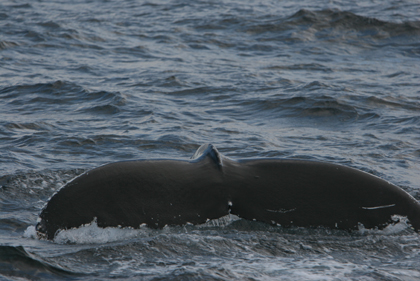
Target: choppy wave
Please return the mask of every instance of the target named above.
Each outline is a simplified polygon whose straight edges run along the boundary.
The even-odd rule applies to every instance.
[[[33,280],[35,279],[52,280],[60,279],[65,277],[68,278],[76,277],[78,275],[69,270],[56,265],[53,265],[40,259],[29,253],[21,246],[0,246],[0,264],[1,268],[0,275],[4,278],[21,278],[24,280]]]
[[[316,36],[316,40],[326,40],[330,42],[346,42],[348,40],[360,38],[369,38],[372,40],[380,40],[398,38],[404,43],[404,39],[411,40],[420,34],[420,21],[410,21],[402,23],[390,22],[385,21],[374,18],[358,15],[348,11],[332,10],[330,9],[318,11],[312,11],[303,9],[294,14],[285,21],[291,25],[301,26],[305,26],[309,32]]]
[[[1,98],[6,101],[5,108],[12,108],[16,111],[8,113],[27,114],[36,114],[38,111],[47,110],[51,107],[50,111],[62,114],[68,113],[73,114],[78,112],[85,113],[100,114],[104,113],[112,114],[119,111],[119,106],[125,105],[125,97],[119,93],[115,93],[103,91],[97,92],[91,92],[76,84],[69,82],[58,81],[51,83],[46,83],[31,85],[25,85],[13,86],[1,89],[0,94]]]
[[[260,17],[250,19],[243,16],[232,15],[220,16],[211,22],[206,18],[197,18],[178,21],[176,25],[183,25],[194,26],[196,30],[212,32],[229,29],[241,32],[251,36],[256,42],[241,41],[236,43],[232,40],[222,41],[215,36],[204,37],[198,41],[187,41],[190,48],[204,48],[210,46],[221,48],[236,48],[241,51],[254,51],[258,53],[271,53],[278,50],[278,45],[273,45],[272,42],[293,45],[300,42],[324,42],[328,44],[335,44],[351,46],[361,49],[383,48],[399,46],[407,46],[401,53],[410,57],[418,54],[418,37],[420,33],[420,21],[391,22],[336,9],[314,10],[302,9],[290,16],[278,16],[271,14],[266,14]],[[347,51],[341,48],[337,50],[348,52],[352,50],[347,47]]]

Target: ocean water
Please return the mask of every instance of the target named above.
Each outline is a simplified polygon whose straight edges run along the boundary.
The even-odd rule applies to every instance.
[[[37,280],[52,279],[75,280],[119,279],[142,280],[420,280],[420,237],[403,221],[382,231],[361,229],[350,233],[336,230],[274,227],[229,216],[197,226],[167,227],[161,230],[139,229],[100,229],[93,223],[82,228],[63,232],[53,242],[36,239],[34,229],[38,215],[52,194],[68,181],[87,170],[109,162],[138,159],[163,158],[188,159],[202,143],[213,143],[220,152],[231,158],[273,157],[327,161],[357,168],[393,182],[420,200],[420,2],[407,0],[365,1],[244,1],[234,0],[174,1],[38,0],[33,1],[3,0],[0,6],[0,280]]]

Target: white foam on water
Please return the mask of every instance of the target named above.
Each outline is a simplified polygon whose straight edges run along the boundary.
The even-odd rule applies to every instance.
[[[393,215],[392,220],[396,223],[387,225],[384,229],[381,230],[377,229],[367,229],[361,224],[360,223],[358,231],[362,234],[372,234],[387,235],[391,235],[398,234],[408,229],[412,228],[407,217],[398,215]]]
[[[146,225],[142,225],[138,228],[126,227],[107,227],[105,228],[99,227],[95,219],[90,223],[77,228],[59,231],[56,235],[53,241],[58,244],[98,244],[121,241],[136,238],[142,238],[162,233],[178,232],[180,227],[184,231],[189,232],[189,224],[184,226],[174,227],[167,226],[158,231],[147,227]],[[411,230],[411,227],[406,217],[400,216],[394,216],[393,219],[395,223],[389,225],[382,230],[376,229],[366,229],[363,225],[359,225],[358,232],[363,235],[391,235],[400,234],[407,230]],[[190,225],[196,230],[204,230],[207,228],[223,228],[240,219],[240,218],[234,215],[229,215],[216,219],[210,220],[203,224],[199,225]],[[35,226],[30,226],[23,232],[23,237],[31,239],[41,239],[37,234]]]
[[[99,244],[120,241],[140,237],[145,237],[163,232],[171,232],[174,228],[166,225],[162,230],[159,231],[149,228],[144,224],[138,228],[126,227],[109,227],[103,228],[98,226],[95,218],[91,223],[83,225],[79,227],[60,231],[57,233],[53,241],[59,244]],[[188,223],[184,226],[179,226],[186,231],[185,226],[190,226],[197,227],[197,229],[202,229],[214,227],[218,227],[223,228],[240,219],[239,217],[232,215],[228,215],[217,219],[209,220],[205,223],[200,225],[193,225]],[[23,237],[31,239],[40,239],[37,233],[35,226],[29,226],[24,232]]]
[[[54,242],[60,244],[74,243],[75,244],[97,244],[121,241],[138,237],[143,237],[147,235],[152,230],[145,227],[140,227],[139,229],[135,229],[130,227],[105,227],[107,228],[98,227],[96,220],[95,220],[90,223],[77,228],[74,228],[66,230],[62,230],[58,232],[54,239]]]
[[[24,232],[23,236],[24,238],[37,239],[38,237],[36,231],[35,226],[29,226]]]

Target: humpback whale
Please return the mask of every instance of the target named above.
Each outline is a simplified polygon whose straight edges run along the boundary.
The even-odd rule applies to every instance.
[[[59,231],[79,227],[96,220],[98,227],[128,227],[139,228],[142,224],[152,228],[161,228],[167,225],[200,224],[210,219],[217,219],[230,213],[244,219],[253,220],[284,226],[316,227],[320,226],[339,229],[354,230],[361,224],[366,228],[383,228],[392,222],[396,215],[407,217],[411,225],[416,231],[420,230],[420,203],[399,187],[368,173],[352,168],[336,164],[304,160],[272,159],[250,159],[234,160],[224,156],[210,143],[201,146],[190,160],[168,160],[164,159],[129,161],[111,163],[86,172],[72,180],[56,192],[41,211],[36,229],[39,237],[52,240]]]

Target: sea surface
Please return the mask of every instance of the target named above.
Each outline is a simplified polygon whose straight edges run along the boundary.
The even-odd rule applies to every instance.
[[[39,240],[33,231],[39,214],[50,197],[64,184],[83,172],[106,163],[125,160],[163,158],[188,159],[202,143],[213,143],[223,155],[233,158],[272,158],[309,159],[346,165],[374,174],[399,186],[420,200],[420,2],[416,0],[353,1],[345,0],[298,1],[186,0],[161,1],[51,0],[1,0],[0,9],[0,280],[7,280],[391,280],[420,280],[420,237],[404,221],[380,231],[363,229],[351,232],[318,228],[281,228],[228,216],[197,226],[189,225],[160,229],[101,229],[94,224],[61,233],[54,241]]]

